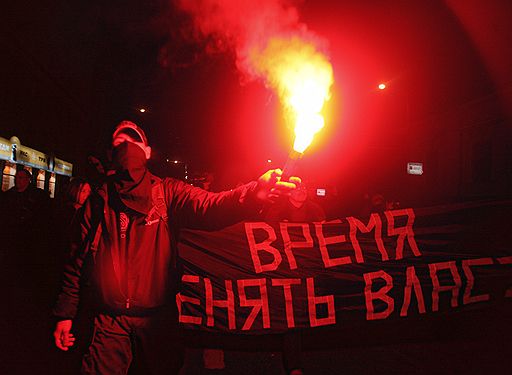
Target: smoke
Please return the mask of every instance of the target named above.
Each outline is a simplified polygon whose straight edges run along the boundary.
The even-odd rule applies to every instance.
[[[249,79],[259,78],[276,92],[285,110],[285,121],[295,132],[294,150],[302,154],[310,145],[316,133],[324,127],[324,119],[322,111],[325,102],[329,100],[331,87],[333,82],[333,70],[327,56],[320,51],[320,46],[324,44],[299,21],[298,11],[289,0],[175,0],[178,7],[192,16],[194,37],[200,40],[209,40],[211,51],[234,51],[238,69]]]
[[[306,25],[300,22],[298,10],[294,5],[297,1],[287,0],[173,0],[176,7],[190,15],[193,23],[193,29],[189,31],[188,35],[198,41],[203,42],[207,41],[207,52],[234,52],[236,59],[236,67],[248,78],[262,78],[268,83],[268,77],[254,63],[254,57],[266,48],[270,40],[274,38],[286,39],[299,38],[314,44],[317,48],[325,50],[326,43],[307,29]]]

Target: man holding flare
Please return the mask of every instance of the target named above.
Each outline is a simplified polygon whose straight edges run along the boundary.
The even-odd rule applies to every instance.
[[[136,345],[142,355],[139,361],[147,374],[176,374],[183,364],[183,347],[179,333],[175,299],[180,275],[177,248],[180,228],[215,230],[252,217],[256,217],[263,205],[289,193],[300,184],[300,179],[292,177],[287,181],[281,181],[281,169],[270,170],[254,181],[227,192],[211,193],[171,178],[160,179],[149,172],[146,164],[152,152],[143,129],[131,122],[123,121],[115,129],[112,136],[112,168],[106,183],[87,201],[84,216],[79,222],[81,236],[73,241],[70,259],[64,270],[62,288],[53,312],[57,321],[54,333],[55,345],[65,352],[76,343],[72,328],[80,300],[81,288],[85,281],[90,282],[98,302],[95,312],[93,339],[82,361],[82,374],[127,374],[133,358],[132,348]]]

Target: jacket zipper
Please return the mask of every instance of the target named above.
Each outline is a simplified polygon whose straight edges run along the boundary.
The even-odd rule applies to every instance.
[[[126,256],[125,278],[126,294],[127,298],[126,299],[126,303],[125,305],[126,309],[130,309],[130,295],[129,275],[130,271],[129,262],[130,262],[129,251],[127,244],[125,240]]]
[[[126,222],[126,227],[121,228],[121,239],[124,250],[125,256],[125,264],[124,281],[126,294],[125,307],[126,309],[130,309],[131,305],[131,302],[129,286],[129,271],[130,273],[129,263],[130,259],[129,254],[129,247],[127,243],[127,233],[129,229],[131,223],[130,219],[126,213],[120,213],[125,216],[124,218]]]

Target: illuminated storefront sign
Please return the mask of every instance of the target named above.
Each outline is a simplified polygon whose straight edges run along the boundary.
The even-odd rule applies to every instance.
[[[63,175],[68,177],[72,176],[73,165],[70,163],[39,151],[22,145],[18,137],[12,136],[10,140],[0,137],[0,161],[2,161],[0,165],[1,177],[1,190],[5,191],[14,186],[16,171],[20,165],[32,172],[32,168],[37,169],[36,182],[37,188],[45,189],[46,184],[52,198],[55,193],[56,174]],[[50,173],[49,177],[46,173]]]
[[[1,137],[0,138],[0,159],[5,160],[12,160],[12,149],[11,142],[8,140]]]
[[[71,163],[65,161],[51,156],[21,144],[20,140],[15,135],[10,140],[0,137],[0,160],[6,160],[29,167],[30,167],[67,176],[71,176],[73,167]]]
[[[49,168],[49,162],[48,164],[49,157],[43,153],[25,146],[19,145],[16,150],[16,162],[36,168],[48,170]]]
[[[72,174],[73,165],[70,163],[57,158],[54,158],[54,169],[53,169],[55,173],[64,175],[68,176],[71,176]]]

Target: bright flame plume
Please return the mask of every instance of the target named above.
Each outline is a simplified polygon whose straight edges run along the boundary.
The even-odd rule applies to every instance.
[[[325,102],[330,99],[330,89],[333,83],[333,69],[326,56],[317,50],[314,44],[297,37],[289,38],[271,38],[263,50],[254,49],[251,54],[251,61],[258,75],[264,76],[268,84],[276,90],[285,109],[286,122],[294,125],[295,137],[293,149],[301,155],[312,142],[314,135],[324,127],[324,119],[321,113]]]

